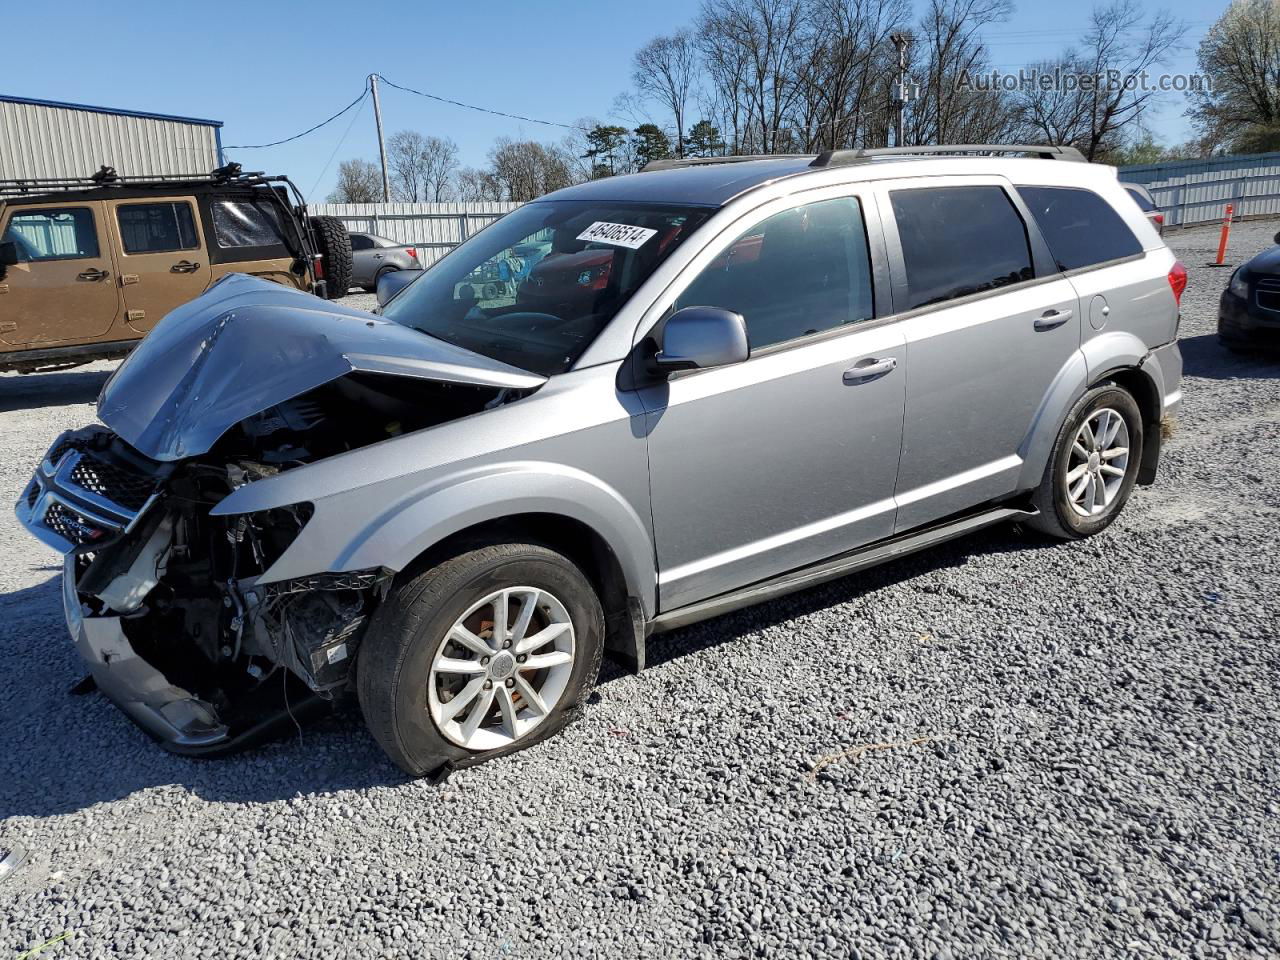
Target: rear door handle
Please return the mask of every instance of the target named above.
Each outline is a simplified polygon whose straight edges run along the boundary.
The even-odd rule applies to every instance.
[[[200,268],[200,263],[184,260],[174,264],[171,268],[171,272],[176,273],[192,273],[196,271]]]
[[[91,268],[78,274],[77,279],[83,281],[94,282],[102,280],[110,275],[107,271],[95,268]]]
[[[1044,331],[1053,329],[1066,323],[1073,315],[1073,311],[1069,309],[1062,310],[1051,310],[1047,311],[1034,321],[1034,328],[1038,331]]]
[[[896,369],[897,361],[895,357],[869,358],[844,371],[842,378],[845,384],[857,384],[889,373]]]

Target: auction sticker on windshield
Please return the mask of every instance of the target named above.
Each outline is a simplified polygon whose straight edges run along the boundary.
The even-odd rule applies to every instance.
[[[595,242],[637,249],[658,232],[653,229],[617,223],[597,221],[577,236],[577,240]]]

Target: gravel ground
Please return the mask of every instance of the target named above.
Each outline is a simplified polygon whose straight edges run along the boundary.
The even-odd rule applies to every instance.
[[[1273,636],[1280,590],[1280,363],[1238,359],[1219,350],[1213,335],[1217,296],[1228,273],[1204,268],[1217,234],[1201,228],[1169,238],[1191,270],[1182,330],[1187,373],[1182,421],[1155,486],[1138,492],[1113,528],[1088,542],[1056,546],[1000,529],[784,600],[683,630],[655,644],[652,669],[635,678],[609,669],[583,720],[553,741],[434,786],[405,780],[379,753],[351,709],[308,727],[297,737],[235,758],[200,762],[165,755],[99,696],[70,697],[66,690],[83,672],[64,637],[53,556],[20,533],[7,507],[0,514],[0,770],[0,841],[25,845],[32,862],[0,888],[0,958],[70,933],[41,957],[545,956],[1124,957],[1272,957],[1280,955],[1280,656]],[[12,503],[53,434],[93,418],[90,404],[111,365],[66,374],[0,379],[0,501]],[[1230,253],[1242,260],[1268,243],[1275,222],[1237,225]],[[848,752],[811,775],[818,758]]]

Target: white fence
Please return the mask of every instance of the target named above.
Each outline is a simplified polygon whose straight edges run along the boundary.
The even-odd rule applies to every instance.
[[[1222,220],[1227,204],[1232,204],[1235,218],[1280,216],[1280,151],[1271,153],[1184,161],[1120,168],[1119,176],[1122,181],[1142,184],[1151,192],[1154,203],[1164,213],[1166,225],[1185,226]]]
[[[375,234],[401,244],[417,246],[423,265],[429,265],[476,232],[522,204],[509,202],[459,203],[406,203],[394,202],[365,204],[313,204],[308,207],[310,214],[332,216],[342,220],[350,231]]]

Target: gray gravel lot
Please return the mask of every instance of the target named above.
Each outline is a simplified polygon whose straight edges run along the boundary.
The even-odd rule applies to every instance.
[[[307,728],[297,737],[230,759],[198,762],[165,755],[100,696],[70,697],[66,689],[82,675],[61,623],[55,557],[21,533],[10,511],[37,457],[60,429],[87,422],[110,363],[62,374],[0,380],[0,754],[0,839],[27,847],[31,864],[0,888],[0,959],[70,932],[42,957],[697,957],[1276,957],[1280,952],[1280,652],[1275,639],[1280,580],[1280,362],[1233,358],[1215,344],[1216,299],[1228,272],[1205,269],[1217,232],[1200,228],[1169,237],[1192,272],[1181,325],[1187,373],[1183,416],[1155,487],[1139,490],[1114,527],[1088,542],[1056,546],[1003,528],[790,598],[686,629],[656,643],[651,670],[632,678],[609,668],[583,720],[557,739],[433,786],[405,780],[380,754],[350,708]],[[1230,253],[1240,261],[1268,244],[1276,222],[1236,225]],[[835,760],[810,778],[815,760],[868,744],[899,744]]]

